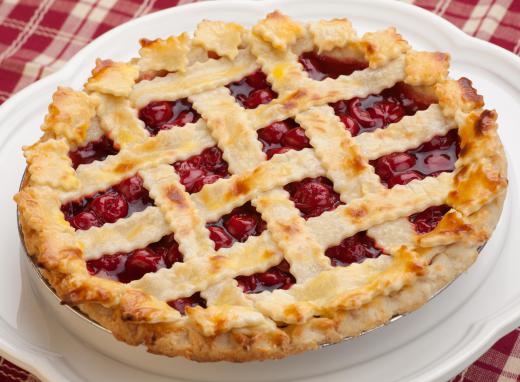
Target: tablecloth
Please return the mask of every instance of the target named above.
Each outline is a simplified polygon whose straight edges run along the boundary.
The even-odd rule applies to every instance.
[[[77,1],[67,0],[0,0],[0,104],[21,89],[58,69],[81,48],[97,37],[114,27],[131,19],[162,9],[193,2],[194,0],[84,0]],[[470,35],[489,41],[520,55],[520,0],[406,0],[437,14],[445,18]],[[505,382],[520,381],[520,330],[518,328],[501,339],[479,359],[459,375],[452,379],[452,382]],[[39,380],[7,360],[0,358],[0,382],[36,382]]]

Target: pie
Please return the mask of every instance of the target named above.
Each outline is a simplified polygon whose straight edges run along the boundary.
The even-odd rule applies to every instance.
[[[414,50],[392,27],[358,36],[347,18],[300,23],[275,10],[249,30],[236,23],[202,20],[191,38],[187,33],[164,39],[140,40],[139,56],[125,63],[99,59],[82,91],[59,87],[52,98],[39,141],[23,150],[28,163],[23,185],[16,197],[25,247],[63,302],[76,307],[129,345],[143,344],[153,353],[205,361],[245,361],[280,358],[358,335],[419,307],[473,263],[498,222],[507,186],[506,159],[497,132],[497,112],[487,109],[468,78],[449,79],[449,54]]]

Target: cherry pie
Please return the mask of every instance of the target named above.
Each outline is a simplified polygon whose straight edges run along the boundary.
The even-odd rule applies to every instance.
[[[357,335],[421,306],[437,291],[470,266],[497,224],[507,186],[506,162],[497,131],[495,111],[483,109],[484,103],[468,79],[448,79],[449,55],[413,50],[393,28],[357,36],[348,19],[339,19],[302,23],[274,11],[249,30],[235,23],[201,21],[191,39],[186,33],[165,39],[141,40],[140,56],[126,63],[99,59],[82,92],[60,87],[55,93],[38,142],[24,149],[28,169],[22,189],[16,196],[26,247],[64,303],[74,305],[128,344],[145,344],[150,352],[205,361],[242,361],[279,358]]]

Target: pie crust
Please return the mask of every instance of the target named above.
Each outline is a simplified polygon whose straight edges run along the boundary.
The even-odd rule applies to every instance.
[[[192,38],[186,33],[162,40],[142,40],[139,56],[126,63],[99,59],[82,92],[60,87],[55,93],[38,142],[23,149],[27,162],[26,180],[16,198],[26,248],[63,302],[76,307],[112,332],[116,338],[132,345],[143,344],[153,353],[205,361],[245,361],[280,358],[357,335],[388,322],[393,316],[414,311],[471,265],[490,236],[500,215],[507,187],[506,159],[497,133],[496,112],[484,109],[484,103],[468,79],[448,79],[449,54],[414,51],[394,28],[358,36],[347,19],[323,20],[304,24],[275,11],[249,30],[235,23],[202,20]],[[400,82],[435,102],[389,126],[353,136],[329,104],[382,92]],[[409,151],[456,128],[461,147],[453,169],[389,187],[384,185],[371,163],[390,153]],[[88,229],[74,229],[64,215],[62,206],[118,184],[138,173],[153,205],[119,220]],[[85,263],[107,254],[130,253],[173,233],[183,260],[126,283],[90,274]],[[267,224],[262,233],[216,251],[206,224],[249,202]],[[221,150],[229,174],[189,194],[171,163],[183,161],[215,145]],[[330,179],[341,204],[318,216],[303,218],[285,185],[318,176]],[[197,121],[150,133],[138,112],[156,100],[172,102],[187,99],[200,116]],[[291,118],[305,131],[307,146],[267,157],[255,132],[261,128]],[[325,250],[364,230],[385,253],[347,266],[333,266]],[[366,69],[320,81],[311,79],[298,59],[304,52],[366,62]],[[266,75],[275,99],[253,108],[240,107],[227,86],[260,69]],[[245,294],[235,278],[264,272],[286,259],[295,282],[290,288]],[[74,168],[70,153],[104,136],[110,138],[119,153]],[[431,232],[418,233],[408,217],[440,204],[450,206]],[[187,306],[183,315],[166,302],[200,293],[208,307]]]

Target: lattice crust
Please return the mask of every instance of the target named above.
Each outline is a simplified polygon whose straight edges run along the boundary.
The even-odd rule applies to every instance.
[[[411,311],[466,269],[477,257],[477,248],[487,242],[499,217],[507,185],[505,156],[496,131],[496,112],[482,109],[484,102],[467,79],[448,80],[449,55],[439,52],[414,52],[394,28],[368,33],[359,38],[347,19],[325,20],[303,24],[274,11],[249,31],[237,24],[205,20],[199,24],[192,40],[187,34],[151,41],[141,40],[140,57],[125,63],[98,60],[83,92],[58,88],[42,128],[44,135],[37,143],[24,149],[29,172],[22,189],[16,196],[26,245],[63,301],[78,306],[129,344],[145,343],[152,352],[201,360],[244,360],[278,358],[358,334],[388,321],[393,315]],[[401,82],[412,85],[439,102],[384,128],[353,137],[328,103],[376,94]],[[461,151],[454,171],[386,189],[368,162],[392,153],[411,150],[456,128],[459,134]],[[113,223],[75,232],[62,213],[61,205],[109,188],[139,174],[155,205]],[[184,260],[126,284],[91,276],[84,263],[104,255],[142,248],[173,232]],[[250,201],[266,223],[265,231],[231,247],[215,250],[207,225]],[[305,221],[283,187],[292,182],[322,176],[329,178],[343,205]],[[228,165],[229,175],[189,195],[171,163],[187,159],[217,145]],[[139,110],[153,101],[176,101],[187,97],[201,117],[198,121],[150,135],[139,117]],[[295,120],[304,130],[312,147],[276,155],[267,161],[255,131],[287,117]],[[340,58],[364,56],[369,67],[334,79],[312,80],[298,61],[300,53],[312,51]],[[363,230],[385,252],[379,257],[343,267],[333,267],[324,251]],[[252,109],[242,109],[225,86],[261,69],[278,98]],[[286,259],[296,282],[289,290],[245,294],[235,278],[257,274],[279,264]],[[67,153],[103,135],[108,135],[120,152],[74,170]],[[452,207],[430,233],[418,234],[407,217],[442,203]],[[166,302],[199,293],[208,307],[187,307],[183,316]]]
[[[41,128],[46,135],[51,138],[65,138],[71,145],[79,145],[85,142],[88,128],[95,114],[96,101],[91,97],[84,93],[75,91],[69,88],[59,87],[53,96],[53,101],[48,108],[48,113]]]

